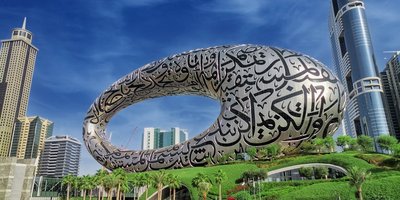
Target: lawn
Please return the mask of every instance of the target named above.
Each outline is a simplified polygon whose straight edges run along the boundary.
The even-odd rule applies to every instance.
[[[200,172],[206,174],[213,180],[213,175],[220,169],[226,173],[227,178],[222,185],[223,197],[226,200],[228,191],[233,189],[237,184],[236,182],[240,177],[243,172],[251,169],[264,168],[269,171],[289,166],[308,163],[328,163],[338,165],[348,169],[353,166],[357,166],[369,170],[372,174],[364,185],[363,193],[366,199],[400,199],[400,193],[396,192],[400,183],[399,159],[387,155],[377,154],[365,154],[358,152],[345,152],[343,153],[336,153],[316,155],[306,155],[287,157],[271,161],[265,161],[245,162],[221,165],[209,167],[200,167],[170,170],[166,170],[167,173],[175,174],[179,176],[182,182],[190,191],[193,199],[198,199],[198,194],[197,189],[192,187],[191,182],[193,178]],[[342,199],[354,199],[354,188],[350,187],[346,178],[334,180],[316,180],[294,181],[275,183],[263,183],[261,193],[263,199],[300,199],[338,199],[339,196]],[[209,199],[215,199],[218,194],[218,185],[214,184],[208,196]],[[149,194],[156,192],[155,188],[151,188]],[[145,199],[143,194],[141,199]]]

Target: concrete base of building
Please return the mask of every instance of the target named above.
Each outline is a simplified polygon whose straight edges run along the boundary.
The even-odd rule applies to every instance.
[[[0,157],[0,199],[15,200],[29,200],[31,197],[32,186],[34,178],[36,168],[37,164],[36,159],[18,159],[15,157]]]

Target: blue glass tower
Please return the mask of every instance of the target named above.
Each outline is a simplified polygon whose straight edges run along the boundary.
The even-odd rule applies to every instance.
[[[367,23],[364,4],[363,0],[332,0],[331,11],[329,22],[329,29],[337,75],[348,91],[348,99],[344,121],[346,134],[355,137],[362,134],[370,136],[375,138],[380,135],[389,133],[385,112],[382,99],[383,91],[382,86],[377,67]]]

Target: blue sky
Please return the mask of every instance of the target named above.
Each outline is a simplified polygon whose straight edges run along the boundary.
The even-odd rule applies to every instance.
[[[83,119],[89,106],[102,91],[122,76],[149,62],[174,54],[193,49],[219,45],[247,43],[281,47],[301,52],[316,58],[332,68],[331,48],[328,31],[328,15],[330,11],[330,0],[282,0],[278,1],[266,0],[209,0],[205,1],[185,0],[125,0],[111,1],[89,0],[71,0],[67,1],[55,0],[29,1],[21,0],[0,0],[0,39],[7,39],[11,37],[11,29],[22,25],[23,17],[27,17],[27,29],[34,33],[33,44],[39,48],[33,80],[28,111],[29,116],[38,115],[55,122],[53,135],[68,134],[82,141],[81,130]],[[188,129],[192,137],[208,127],[215,120],[219,113],[219,103],[204,97],[179,96],[148,100],[132,106],[116,115],[109,124],[113,143],[136,149],[140,148],[143,127],[160,127],[166,129],[173,127],[180,127]],[[384,58],[391,55],[381,53],[386,50],[400,50],[400,4],[393,0],[365,0],[367,17],[379,68],[383,69],[385,62]],[[80,174],[93,174],[100,166],[82,145]],[[127,142],[133,133],[132,140]]]

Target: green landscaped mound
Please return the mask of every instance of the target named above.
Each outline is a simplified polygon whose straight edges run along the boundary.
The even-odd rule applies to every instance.
[[[364,154],[357,152],[345,152],[343,153],[336,153],[317,155],[302,155],[283,158],[268,162],[262,161],[234,163],[209,167],[200,167],[171,170],[166,170],[167,173],[175,174],[179,176],[182,182],[190,191],[193,199],[199,199],[198,190],[191,185],[192,179],[199,173],[203,173],[207,175],[214,181],[214,174],[220,169],[226,173],[227,177],[222,185],[223,200],[228,198],[227,192],[232,192],[239,188],[237,182],[243,172],[253,169],[264,168],[268,171],[290,166],[309,163],[328,163],[344,167],[346,169],[356,166],[366,169],[372,173],[368,180],[364,184],[363,189],[364,199],[400,199],[400,192],[397,192],[400,182],[399,160],[391,156],[379,154]],[[332,180],[312,180],[263,183],[261,191],[261,199],[333,199],[355,199],[355,189],[349,186],[347,178]],[[208,195],[208,199],[215,199],[218,195],[218,185],[213,182],[213,186]],[[156,191],[154,187],[149,190],[149,196]],[[143,194],[141,199],[145,199]]]

